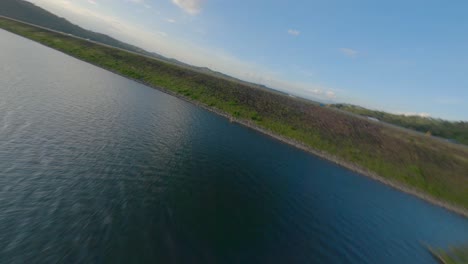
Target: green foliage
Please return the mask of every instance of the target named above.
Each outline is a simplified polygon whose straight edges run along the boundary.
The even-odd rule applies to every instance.
[[[453,247],[447,250],[434,250],[430,249],[431,252],[436,259],[440,262],[446,264],[464,264],[468,263],[468,247]]]
[[[425,133],[429,132],[434,136],[442,137],[451,141],[468,145],[468,122],[453,122],[439,119],[417,116],[396,115],[380,111],[370,110],[357,106],[345,104],[335,104],[333,107],[356,114],[364,116],[376,118],[384,122]]]
[[[252,112],[251,118],[252,120],[257,121],[262,121],[262,119],[260,115],[256,112],[254,112],[253,114]]]
[[[358,165],[389,179],[398,181],[440,199],[468,208],[468,149],[461,146],[434,140],[429,137],[412,134],[360,118],[301,99],[293,98],[286,95],[232,80],[198,72],[188,68],[116,49],[5,19],[0,18],[0,27],[38,42],[85,61],[155,87],[163,89],[230,115],[235,118],[254,123],[262,128]],[[359,114],[376,117],[384,121],[386,113],[370,114],[361,108]],[[457,134],[460,139],[465,135],[463,131]],[[434,134],[439,133],[437,129],[431,128]]]

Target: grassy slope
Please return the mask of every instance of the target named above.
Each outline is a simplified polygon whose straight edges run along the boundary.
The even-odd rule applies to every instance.
[[[112,46],[151,56],[152,54],[142,49],[132,45],[122,42],[104,34],[99,33],[84,29],[76,25],[71,23],[65,19],[57,16],[27,1],[19,0],[0,0],[0,14],[9,17],[48,28],[58,31],[68,33],[82,38],[89,39]]]
[[[357,106],[345,104],[335,104],[333,107],[360,115],[373,117],[388,123],[414,130],[424,133],[429,132],[435,136],[453,140],[463,144],[468,145],[468,122],[452,122],[444,120],[417,116],[408,116],[392,114],[380,111],[370,110]]]
[[[329,153],[349,162],[359,165],[384,177],[402,183],[438,198],[468,209],[468,150],[456,145],[436,141],[430,138],[411,134],[381,126],[377,123],[350,116],[341,112],[302,100],[293,98],[236,82],[207,75],[171,64],[89,42],[0,18],[0,27],[81,59],[154,86],[159,86],[215,109],[222,111],[236,118],[249,121],[272,132],[301,142],[315,149]]]
[[[445,251],[443,250],[434,250],[430,249],[430,250],[433,255],[440,263],[449,264],[467,264],[468,262],[468,247],[455,247]]]

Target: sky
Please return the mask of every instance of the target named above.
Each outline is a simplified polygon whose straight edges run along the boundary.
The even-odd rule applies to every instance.
[[[364,0],[349,1],[323,0],[128,0],[28,0],[85,28],[100,32],[151,51],[197,66],[204,66],[244,80],[262,84],[294,95],[316,100],[355,104],[368,108],[400,114],[409,114],[456,120],[468,120],[468,3],[464,0],[443,1],[439,0],[400,0],[386,1]]]

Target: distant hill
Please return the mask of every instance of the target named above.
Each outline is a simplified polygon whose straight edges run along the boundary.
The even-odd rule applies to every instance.
[[[5,16],[37,25],[73,35],[81,38],[88,39],[111,46],[153,57],[161,59],[167,59],[158,54],[146,51],[138,47],[122,42],[107,35],[84,29],[76,25],[61,17],[56,16],[48,11],[29,2],[21,0],[0,0],[0,15]]]
[[[118,48],[124,49],[129,51],[134,52],[186,68],[217,77],[238,82],[262,89],[267,89],[275,92],[284,93],[270,88],[263,85],[244,81],[228,75],[210,69],[206,67],[198,67],[177,60],[172,58],[168,58],[154,52],[150,52],[138,47],[118,40],[107,35],[91,31],[74,24],[65,19],[50,12],[27,1],[21,0],[0,0],[0,15],[8,17],[47,28],[97,42]]]
[[[454,143],[460,143],[468,145],[468,122],[453,122],[445,120],[427,117],[415,116],[411,116],[392,114],[380,111],[371,110],[358,106],[347,104],[334,104],[333,107],[349,112],[360,115],[375,118],[384,122],[395,125],[425,133],[435,136],[444,138]]]

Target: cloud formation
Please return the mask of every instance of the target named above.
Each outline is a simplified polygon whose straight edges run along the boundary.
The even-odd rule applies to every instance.
[[[344,55],[350,58],[355,58],[357,57],[359,52],[356,50],[349,48],[340,48],[339,51]]]
[[[205,0],[171,0],[172,2],[173,3],[186,12],[192,15],[195,15],[199,13],[202,9],[203,3],[204,5]]]
[[[125,1],[130,2],[144,6],[144,7],[149,9],[150,8],[152,7],[144,1],[146,0],[127,0]]]
[[[314,100],[328,100],[336,98],[335,92],[335,88],[327,87],[313,83],[294,80],[286,78],[277,72],[271,70],[254,62],[241,59],[219,48],[201,46],[165,33],[157,28],[150,30],[144,29],[140,26],[120,19],[120,18],[108,15],[86,8],[81,7],[74,2],[66,0],[33,0],[34,2],[42,4],[58,14],[71,19],[71,21],[83,26],[112,36],[118,39],[170,58],[174,58],[181,61],[197,66],[204,66],[240,79],[252,82],[266,85],[272,88],[298,96]]]
[[[326,94],[327,97],[331,99],[335,98],[336,96],[335,92],[331,91],[327,91]]]
[[[300,35],[300,31],[295,29],[290,29],[286,32],[289,32],[287,33],[293,36],[297,36]]]
[[[314,88],[311,92],[317,95],[322,95],[323,93],[324,92],[320,89],[316,88]]]
[[[428,113],[422,112],[423,113],[409,112],[398,112],[395,114],[406,116],[420,116],[418,117],[428,118],[432,116]]]

